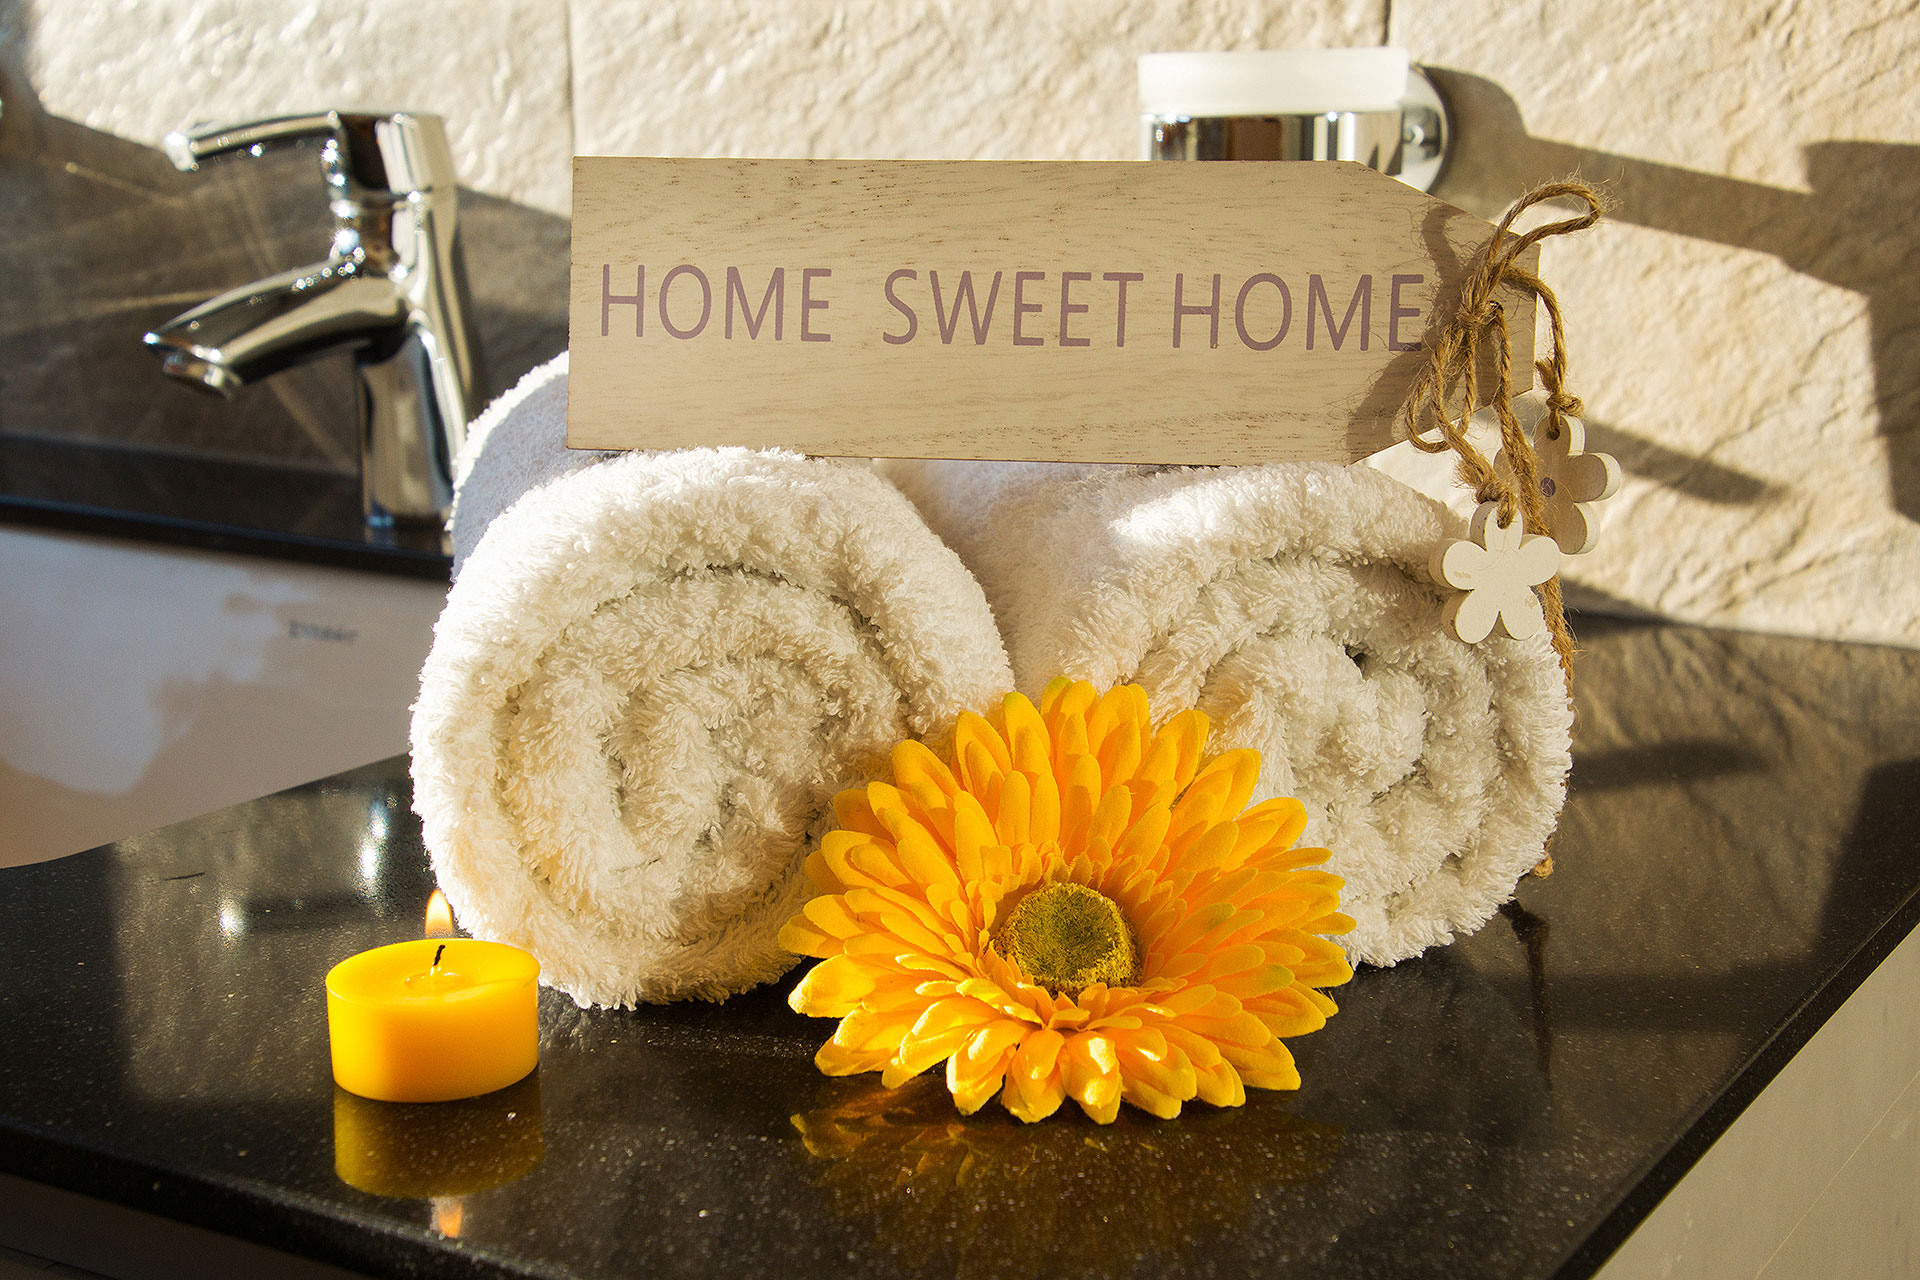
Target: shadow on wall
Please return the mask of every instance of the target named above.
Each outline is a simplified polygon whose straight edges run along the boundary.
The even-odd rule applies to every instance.
[[[323,258],[333,230],[316,155],[306,146],[179,174],[159,150],[44,113],[25,74],[26,16],[18,0],[0,0],[0,282],[8,301],[0,320],[0,433],[245,458],[350,473],[359,465],[353,378],[348,357],[337,353],[242,389],[231,403],[210,399],[164,377],[140,339],[147,330],[220,291]],[[567,219],[463,188],[460,193],[460,228],[488,399],[565,347],[569,225]],[[286,112],[337,105],[289,101]]]
[[[1887,439],[1892,507],[1910,520],[1920,520],[1920,361],[1910,353],[1920,330],[1920,273],[1913,264],[1920,249],[1920,145],[1832,140],[1804,147],[1808,194],[1531,137],[1516,103],[1492,81],[1464,72],[1434,69],[1454,113],[1458,141],[1444,181],[1446,198],[1484,209],[1504,207],[1519,190],[1575,172],[1606,185],[1616,204],[1611,216],[1622,222],[1773,255],[1797,271],[1861,295],[1868,302],[1880,432]],[[1766,483],[1734,471],[1721,476],[1617,429],[1599,428],[1592,445],[1621,455],[1623,464],[1653,480],[1699,492],[1714,489],[1720,501],[1753,501],[1765,496]]]

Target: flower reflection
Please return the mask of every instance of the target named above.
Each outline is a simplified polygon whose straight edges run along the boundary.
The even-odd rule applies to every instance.
[[[1283,1110],[1278,1099],[1250,1098],[1243,1110],[1186,1115],[1166,1123],[1124,1112],[1108,1127],[1080,1120],[1030,1127],[997,1113],[957,1118],[941,1078],[930,1073],[892,1091],[878,1085],[834,1094],[845,1100],[791,1117],[836,1212],[864,1226],[916,1268],[946,1253],[962,1279],[1041,1274],[1062,1257],[1072,1257],[1088,1270],[1127,1272],[1145,1254],[1176,1263],[1196,1244],[1244,1225],[1251,1201],[1278,1185],[1315,1179],[1326,1171],[1342,1140],[1340,1128],[1303,1120]]]

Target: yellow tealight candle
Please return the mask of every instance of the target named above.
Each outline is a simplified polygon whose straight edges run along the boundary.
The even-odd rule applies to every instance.
[[[362,1097],[395,1102],[447,1101],[492,1093],[529,1075],[538,1061],[537,992],[538,962],[525,951],[503,944],[463,938],[429,938],[376,948],[335,964],[326,977],[329,1031],[334,1079],[341,1087]]]

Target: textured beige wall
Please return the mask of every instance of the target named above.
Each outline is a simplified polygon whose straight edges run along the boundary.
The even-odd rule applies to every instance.
[[[1529,184],[1575,171],[1606,183],[1617,205],[1612,225],[1544,248],[1543,274],[1558,287],[1573,329],[1574,388],[1588,403],[1589,446],[1616,453],[1628,476],[1597,550],[1571,568],[1575,600],[1739,627],[1920,645],[1920,285],[1920,17],[1909,0],[1833,0],[1819,4],[1646,5],[1639,0],[1395,0],[1389,37],[1440,69],[1457,113],[1462,147],[1438,194],[1490,217]]]
[[[572,8],[576,147],[581,154],[737,155],[914,158],[1133,159],[1140,150],[1133,60],[1139,52],[1184,48],[1249,48],[1379,43],[1386,25],[1386,0],[1047,0],[1018,5],[995,0],[911,4],[896,0],[712,0],[666,4],[657,0],[576,0]]]
[[[1131,59],[1145,49],[1397,42],[1438,69],[1458,115],[1460,149],[1439,193],[1490,217],[1529,183],[1575,171],[1607,182],[1619,208],[1611,226],[1547,250],[1546,272],[1566,301],[1573,329],[1574,387],[1588,402],[1591,446],[1617,453],[1629,476],[1598,550],[1571,568],[1577,602],[1727,625],[1920,645],[1920,359],[1910,339],[1920,320],[1920,22],[1908,0],[1648,6],[1637,0],[1395,0],[1330,0],[1057,0],[1016,6],[981,0],[912,5],[896,0],[575,0],[569,8],[530,0],[420,0],[405,6],[307,5],[290,0],[142,0],[140,21],[99,0],[0,0],[0,14],[26,30],[24,64],[47,111],[146,142],[185,120],[356,101],[445,111],[466,179],[479,190],[555,211],[567,207],[566,156],[578,153],[1120,158],[1136,154]]]
[[[541,209],[563,212],[570,206],[571,127],[566,9],[540,0],[408,0],[404,3],[324,3],[302,0],[0,0],[24,32],[26,72],[45,112],[136,141],[156,144],[169,131],[192,123],[223,122],[336,107],[416,110],[444,114],[463,183],[490,194],[508,196]]]

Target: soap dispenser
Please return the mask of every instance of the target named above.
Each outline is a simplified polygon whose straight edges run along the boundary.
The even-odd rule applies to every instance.
[[[1151,160],[1348,160],[1366,164],[1425,192],[1439,179],[1451,130],[1446,105],[1433,84],[1402,47],[1367,47],[1331,49],[1148,53],[1137,60],[1145,158]]]

